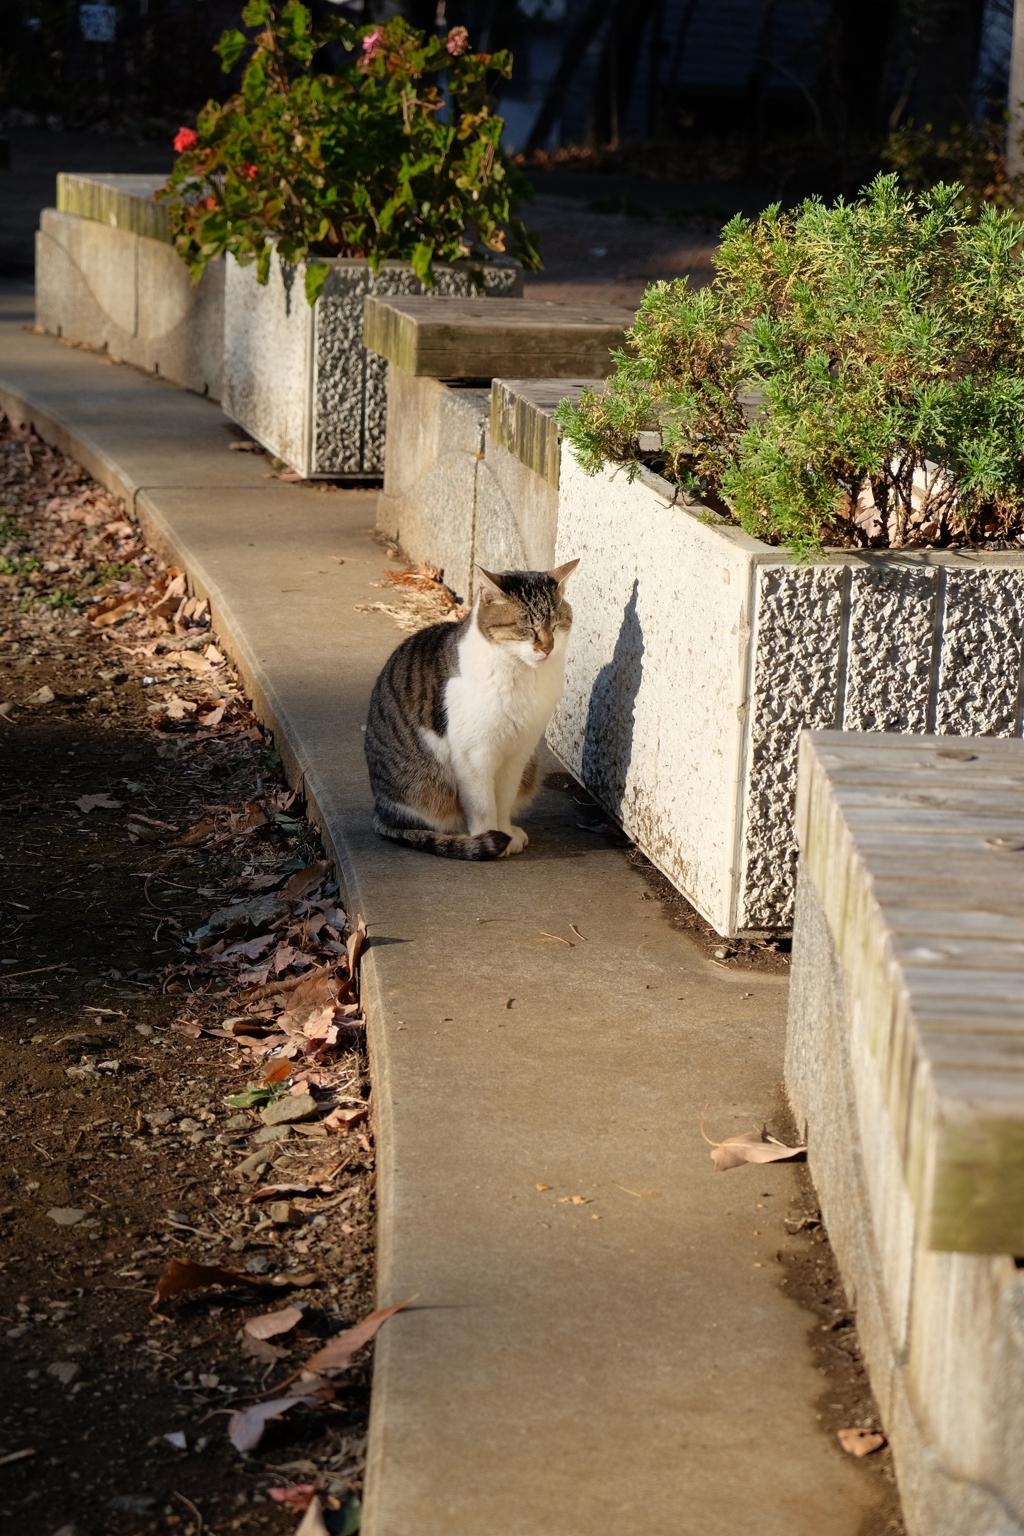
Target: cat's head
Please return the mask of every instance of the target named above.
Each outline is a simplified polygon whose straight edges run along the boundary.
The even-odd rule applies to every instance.
[[[564,585],[580,561],[573,560],[551,571],[514,571],[491,573],[478,566],[479,579],[476,621],[478,628],[490,643],[508,647],[529,666],[540,667],[556,649],[563,650],[572,621],[572,611],[564,596]]]

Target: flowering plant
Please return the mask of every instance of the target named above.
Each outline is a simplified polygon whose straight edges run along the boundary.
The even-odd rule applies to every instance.
[[[268,0],[249,0],[242,21],[260,30],[252,41],[239,30],[223,33],[217,48],[226,72],[252,47],[239,92],[222,105],[212,101],[200,112],[195,129],[181,128],[174,142],[179,158],[161,197],[169,201],[176,246],[197,282],[208,262],[228,251],[243,265],[255,261],[260,283],[268,280],[273,244],[287,262],[306,261],[306,297],[314,303],[329,269],[314,257],[365,257],[376,272],[384,259],[407,259],[426,286],[433,286],[433,260],[483,262],[507,249],[528,268],[540,269],[539,253],[515,211],[532,190],[499,149],[504,120],[495,115],[490,79],[510,76],[513,62],[509,53],[475,54],[463,26],[428,39],[398,18],[357,31],[339,18],[314,32],[310,11],[298,0],[289,0],[278,13]],[[327,45],[344,54],[335,73],[314,73],[314,65]]]

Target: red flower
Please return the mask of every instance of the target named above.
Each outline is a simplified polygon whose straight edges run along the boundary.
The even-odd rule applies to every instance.
[[[208,210],[212,210],[216,209],[217,205],[216,199],[212,196],[208,196],[200,201],[199,206]]]
[[[198,144],[198,138],[194,129],[186,127],[180,128],[173,141],[173,147],[177,154],[192,149]]]
[[[239,167],[239,173],[249,179],[254,179],[258,173],[258,168],[255,164],[243,162]]]

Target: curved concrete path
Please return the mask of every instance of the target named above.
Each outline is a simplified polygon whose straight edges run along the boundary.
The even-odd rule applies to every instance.
[[[786,993],[780,981],[734,977],[707,963],[666,921],[621,853],[576,827],[581,814],[570,793],[545,788],[527,822],[532,844],[520,859],[477,867],[430,859],[373,837],[360,730],[373,677],[399,637],[386,616],[356,613],[385,562],[366,532],[375,518],[372,492],[315,490],[263,478],[268,460],[227,451],[233,431],[210,402],[25,331],[32,298],[8,298],[0,335],[0,403],[134,504],[148,535],[188,569],[297,779],[301,779],[336,857],[350,906],[365,915],[373,939],[363,968],[374,1067],[380,1171],[380,1302],[419,1293],[419,1304],[390,1322],[377,1345],[365,1530],[368,1536],[591,1536],[622,1528],[659,1536],[851,1536],[871,1530],[872,1483],[819,1429],[814,1406],[822,1388],[805,1340],[812,1319],[784,1296],[775,1253],[790,1242],[781,1223],[795,1179],[786,1165],[715,1174],[697,1128],[707,1101],[710,1126],[723,1135],[761,1123],[778,1102]]]

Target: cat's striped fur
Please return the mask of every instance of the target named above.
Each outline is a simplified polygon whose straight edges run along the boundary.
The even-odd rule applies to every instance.
[[[562,592],[577,560],[550,572],[480,573],[478,594],[471,613],[456,624],[438,623],[408,637],[391,656],[374,685],[366,731],[366,752],[375,803],[373,826],[380,835],[450,858],[489,860],[521,851],[529,839],[510,817],[531,799],[537,780],[537,747],[563,686],[565,648],[573,614]]]

